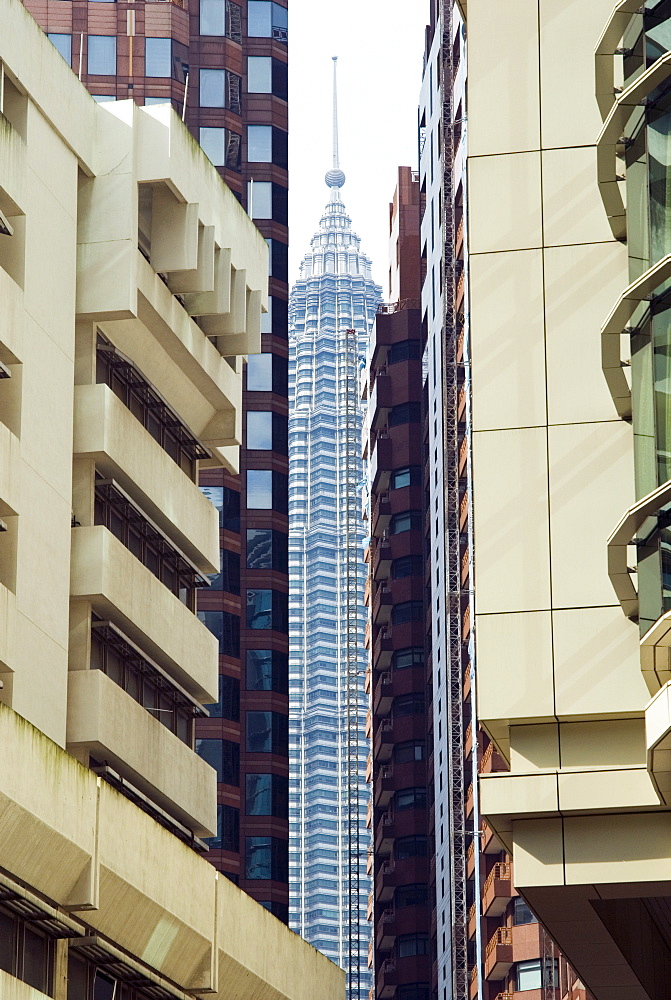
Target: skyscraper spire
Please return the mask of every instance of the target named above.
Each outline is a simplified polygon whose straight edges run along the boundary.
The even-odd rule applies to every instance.
[[[328,171],[325,176],[325,181],[328,186],[333,189],[339,189],[345,184],[345,173],[340,169],[339,158],[338,133],[337,92],[337,61],[338,57],[334,55],[333,60],[333,156],[332,169]]]

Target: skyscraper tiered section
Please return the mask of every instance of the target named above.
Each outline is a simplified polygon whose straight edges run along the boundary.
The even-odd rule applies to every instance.
[[[368,750],[365,732],[367,701],[363,690],[366,665],[364,588],[367,574],[361,551],[367,529],[362,514],[361,492],[364,474],[360,451],[362,412],[359,397],[359,374],[382,290],[372,280],[370,259],[363,253],[340,195],[346,177],[338,165],[336,138],[333,168],[327,172],[328,202],[290,295],[289,559],[290,563],[289,625],[290,631],[290,927],[348,971],[349,1000],[364,1000],[372,983],[367,964],[369,932],[365,915],[368,893],[365,769]]]

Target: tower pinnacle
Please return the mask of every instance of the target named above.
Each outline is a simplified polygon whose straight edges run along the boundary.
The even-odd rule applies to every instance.
[[[345,174],[340,168],[339,162],[338,133],[337,94],[337,61],[338,57],[334,55],[333,60],[333,156],[332,169],[328,171],[325,176],[325,181],[328,187],[339,189],[345,184]]]

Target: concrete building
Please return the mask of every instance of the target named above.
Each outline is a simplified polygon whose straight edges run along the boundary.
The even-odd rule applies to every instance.
[[[667,282],[669,277],[668,164],[669,9],[666,3],[561,2],[464,3],[469,55],[469,247],[472,362],[476,644],[479,718],[509,770],[480,779],[482,812],[514,860],[513,882],[597,1000],[650,1000],[668,995],[671,940],[667,916],[671,889],[668,747],[671,724],[669,699],[667,526],[668,482]],[[506,941],[492,939],[486,948],[493,961],[506,950]]]
[[[218,701],[210,707],[210,718],[197,720],[198,750],[218,772],[218,822],[215,836],[209,839],[209,860],[286,922],[287,918],[288,766],[286,739],[260,751],[253,733],[269,710],[287,721],[287,609],[272,625],[256,610],[272,599],[276,606],[287,604],[287,570],[287,243],[287,0],[182,0],[136,3],[25,0],[26,6],[98,102],[129,98],[141,106],[170,102],[240,202],[247,208],[269,245],[269,311],[262,316],[261,355],[251,353],[243,375],[243,435],[239,475],[216,467],[200,474],[202,488],[220,510],[220,560],[208,591],[199,593],[198,613],[220,640]],[[271,783],[275,788],[270,807],[262,790]],[[272,866],[255,863],[272,852]],[[271,479],[271,495],[262,485]]]
[[[199,464],[235,469],[241,433],[241,355],[257,349],[267,290],[267,245],[170,107],[143,109],[128,101],[101,107],[92,100],[20,3],[0,0],[0,561],[0,995],[5,1000],[133,1000],[195,997],[334,998],[343,995],[343,975],[199,857],[199,842],[216,831],[216,773],[193,752],[193,722],[217,696],[217,643],[195,614],[195,590],[219,565],[217,512],[196,486]]]
[[[368,897],[366,807],[366,711],[364,680],[366,663],[363,542],[366,529],[361,507],[363,468],[360,451],[362,408],[359,397],[360,372],[380,293],[340,194],[346,178],[338,163],[336,126],[332,169],[327,172],[328,202],[290,295],[290,492],[289,513],[290,605],[290,927],[348,971],[348,1000],[366,1000],[370,984],[367,957],[368,935],[366,909]]]

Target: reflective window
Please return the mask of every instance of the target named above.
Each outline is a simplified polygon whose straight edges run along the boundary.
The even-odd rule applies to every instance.
[[[273,391],[273,355],[269,353],[261,354],[249,355],[247,361],[247,391]]]
[[[246,782],[245,810],[247,815],[257,815],[272,816],[284,819],[288,818],[288,777],[272,774],[247,774]]]
[[[248,24],[247,31],[248,37],[271,37],[278,41],[287,41],[287,9],[269,0],[248,0]]]
[[[200,69],[200,98],[199,102],[201,107],[220,107],[222,108],[226,106],[226,70],[222,69]]]
[[[514,899],[513,921],[514,925],[520,925],[536,923],[537,919],[533,912],[522,897],[519,896]]]
[[[247,189],[247,196],[248,214],[255,219],[269,219],[273,218],[272,191],[273,186],[271,182],[253,181],[255,182],[248,182]]]
[[[211,849],[219,849],[234,852],[239,852],[239,810],[220,803],[217,806],[217,836],[210,838],[204,838]]]
[[[288,536],[284,533],[269,529],[247,529],[247,568],[254,569],[272,569],[285,574],[288,570]]]
[[[412,422],[419,422],[421,419],[421,404],[418,402],[408,402],[393,407],[390,412],[388,422],[390,427],[396,426]]]
[[[247,128],[247,157],[249,162],[273,162],[273,156],[272,127],[268,125],[249,125]]]
[[[271,753],[286,755],[288,751],[288,716],[279,713],[267,711],[247,711],[246,716],[246,746],[248,752],[259,753]]]
[[[396,887],[394,894],[394,904],[395,908],[400,908],[415,905],[428,905],[428,884],[419,883]]]
[[[92,96],[96,103],[104,103],[117,100],[114,95],[97,95],[93,94]],[[145,99],[145,105],[147,102]]]
[[[200,621],[219,639],[219,652],[229,656],[240,657],[240,620],[238,616],[224,611],[209,611],[199,610],[197,614]]]
[[[196,751],[216,772],[218,781],[235,787],[239,787],[239,759],[240,747],[238,743],[229,740],[207,739],[196,739]]]
[[[72,40],[70,34],[48,32],[47,36],[68,64],[71,65],[71,56]]]
[[[397,839],[395,843],[394,854],[396,860],[402,860],[414,857],[426,857],[428,852],[428,839],[426,836],[417,835]]]
[[[420,647],[413,647],[396,651],[393,655],[392,660],[392,667],[395,669],[401,669],[412,666],[424,664],[424,650]]]
[[[144,99],[144,106],[150,106],[167,104],[171,104],[171,100],[167,97],[153,97],[149,96]]]
[[[392,472],[391,479],[391,489],[398,489],[413,485],[421,485],[421,466],[403,467]]]
[[[393,560],[392,565],[392,578],[398,579],[422,574],[424,567],[424,562],[422,556],[418,555],[409,555]]]
[[[239,722],[240,714],[240,683],[238,679],[220,673],[219,678],[219,701],[205,706],[212,718],[223,718]]]
[[[264,690],[288,694],[288,657],[286,653],[272,650],[248,649],[246,653],[246,689],[259,691]]]
[[[249,93],[272,93],[272,61],[271,57],[253,57],[249,56],[247,61],[248,67],[247,89]]]
[[[422,353],[421,340],[405,340],[392,345],[389,349],[387,360],[389,365],[404,361],[421,359]]]
[[[240,6],[231,0],[200,0],[200,35],[226,36],[239,43],[241,42],[241,13]]]
[[[427,791],[425,787],[414,787],[400,790],[395,793],[394,800],[396,810],[427,808]]]
[[[247,837],[245,848],[245,869],[244,876],[248,879],[270,879],[282,882],[288,882],[288,842],[274,837],[263,836],[261,837]]]
[[[199,134],[199,143],[212,163],[216,166],[222,166],[235,171],[239,171],[241,160],[240,136],[222,127],[200,127]]]
[[[116,36],[88,35],[87,73],[93,75],[116,75],[116,47],[117,41]]]
[[[425,759],[425,745],[424,741],[419,741],[415,742],[409,741],[396,744],[394,748],[394,760],[397,764],[421,761]]]
[[[145,40],[145,76],[150,77],[171,77],[172,73],[172,43],[170,38],[158,37],[147,37]]]
[[[546,986],[555,987],[559,986],[558,961],[550,959],[536,959],[528,961],[518,962],[516,966],[516,990],[521,992],[526,990],[541,989]]]
[[[406,511],[393,516],[391,520],[391,533],[396,534],[411,530],[421,530],[422,526],[422,515],[420,511]]]
[[[272,450],[273,446],[273,413],[269,411],[257,411],[249,410],[246,415],[247,429],[246,445],[248,449],[257,450]]]
[[[422,621],[424,614],[423,601],[410,601],[394,605],[392,609],[392,624],[395,625],[416,621]]]
[[[398,718],[414,714],[422,714],[425,710],[425,699],[423,693],[415,692],[408,694],[399,696],[394,699],[392,708],[394,718]]]
[[[247,470],[247,507],[253,509],[272,509],[272,471],[260,470]]]
[[[227,550],[222,549],[220,552],[220,572],[209,577],[211,582],[210,590],[222,590],[235,595],[240,594],[240,558],[238,554]]]
[[[247,592],[246,609],[246,628],[251,629],[272,630],[286,633],[288,629],[288,595],[272,590],[249,588]]]
[[[428,954],[428,934],[410,934],[408,935],[398,935],[396,947],[396,953],[399,958]]]

